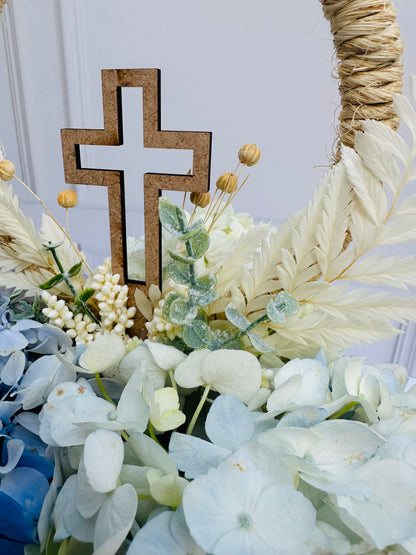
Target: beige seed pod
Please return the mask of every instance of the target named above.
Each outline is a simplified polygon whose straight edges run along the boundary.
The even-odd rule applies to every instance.
[[[229,194],[233,193],[237,190],[238,184],[238,179],[234,174],[230,173],[223,173],[218,179],[216,183],[217,188],[222,191]]]
[[[68,189],[70,190],[64,190],[59,193],[57,198],[59,205],[65,208],[71,208],[76,206],[77,204],[77,195],[75,191]]]
[[[249,166],[253,166],[259,161],[261,154],[260,149],[254,144],[246,144],[241,147],[238,153],[238,157],[240,162],[245,165]]]
[[[11,161],[7,160],[4,160],[0,161],[0,179],[4,181],[9,181],[14,177],[15,173],[15,166]]]
[[[202,193],[192,192],[190,196],[190,200],[193,204],[202,208],[205,208],[210,202],[211,196],[210,198],[210,193]]]

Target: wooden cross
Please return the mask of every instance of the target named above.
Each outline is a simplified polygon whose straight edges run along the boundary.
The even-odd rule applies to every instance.
[[[129,286],[130,302],[134,305],[134,290],[138,287],[147,294],[151,283],[161,285],[161,233],[158,214],[158,201],[162,190],[205,193],[209,188],[211,145],[211,132],[164,131],[160,130],[160,69],[122,69],[117,70],[102,70],[102,82],[104,129],[61,129],[65,179],[66,183],[106,186],[108,190],[108,198],[111,244],[112,268],[114,273],[120,273],[121,281]],[[181,175],[144,173],[145,272],[145,282],[129,280],[127,269],[127,251],[124,182],[124,171],[82,168],[79,145],[99,145],[118,146],[123,144],[121,87],[141,87],[143,91],[143,137],[144,147],[151,148],[185,149],[193,151],[193,167],[191,175]],[[139,316],[132,331],[138,333],[144,326],[145,320]]]

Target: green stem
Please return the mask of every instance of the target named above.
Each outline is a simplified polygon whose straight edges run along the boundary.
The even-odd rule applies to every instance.
[[[95,378],[98,386],[105,400],[106,400],[111,403],[115,406],[117,406],[116,404],[111,398],[107,392],[103,384],[99,373],[95,373]]]
[[[150,437],[160,446],[163,447],[162,445],[157,438],[154,431],[154,428],[150,420],[149,419],[148,428]]]
[[[249,325],[246,330],[242,330],[221,344],[221,349],[225,348],[229,345],[233,343],[237,340],[246,335],[253,329],[258,325],[266,321],[270,321],[270,318],[266,315],[268,314],[264,314],[264,315],[258,318]]]
[[[192,432],[194,428],[199,415],[207,398],[209,392],[211,388],[211,385],[206,385],[206,386],[200,401],[196,409],[188,428],[186,433],[189,435],[193,433]]]
[[[176,382],[174,378],[174,372],[171,368],[171,370],[169,370],[169,376],[171,383],[172,387],[177,391],[177,386]]]
[[[64,280],[71,292],[74,298],[78,295],[77,294],[76,291],[65,272],[63,267],[56,252],[55,253],[55,248],[50,248],[49,250],[51,251],[54,259],[58,267],[58,268],[62,275]]]

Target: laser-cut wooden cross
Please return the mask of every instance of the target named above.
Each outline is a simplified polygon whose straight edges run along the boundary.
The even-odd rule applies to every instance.
[[[209,188],[211,145],[211,132],[162,131],[160,123],[160,69],[119,69],[117,70],[102,70],[102,84],[104,129],[62,129],[61,133],[65,178],[66,183],[106,186],[108,190],[108,196],[112,265],[113,272],[120,274],[122,283],[129,285],[130,299],[134,299],[134,291],[137,286],[147,294],[150,284],[161,284],[161,233],[158,212],[158,201],[162,190],[206,193]],[[80,145],[118,146],[123,144],[122,113],[122,98],[121,91],[122,87],[139,87],[143,89],[143,143],[145,148],[182,149],[193,150],[193,166],[191,175],[144,173],[145,272],[145,283],[128,279],[127,258],[126,222],[124,196],[124,172],[120,170],[106,170],[81,167]],[[138,317],[133,329],[136,333],[144,327],[145,320]]]

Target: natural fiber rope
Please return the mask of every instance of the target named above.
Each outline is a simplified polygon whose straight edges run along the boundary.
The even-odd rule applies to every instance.
[[[325,17],[329,20],[338,59],[337,73],[340,80],[341,110],[339,118],[337,151],[335,155],[335,162],[339,160],[341,143],[353,148],[355,131],[361,129],[361,120],[370,119],[381,121],[393,129],[397,129],[399,122],[392,103],[392,93],[402,91],[403,68],[401,57],[403,50],[403,44],[400,38],[400,29],[396,19],[396,12],[390,0],[321,0]]]

